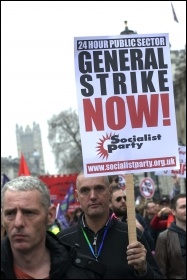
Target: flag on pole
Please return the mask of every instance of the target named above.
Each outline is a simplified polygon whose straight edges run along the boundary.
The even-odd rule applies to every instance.
[[[2,188],[9,180],[10,182],[10,180],[7,175],[3,173],[2,180]]]
[[[62,230],[69,227],[69,225],[64,213],[61,209],[60,204],[59,202],[56,209],[56,218],[59,222],[61,226],[61,228]]]
[[[61,223],[63,227],[64,228],[70,227],[69,226],[69,225],[65,216],[65,214],[67,211],[69,207],[69,204],[75,202],[74,191],[74,189],[73,184],[71,184],[66,195],[65,196],[63,201],[57,205],[56,213],[56,217]]]
[[[68,190],[67,194],[66,194],[64,199],[60,205],[60,207],[59,207],[63,213],[67,212],[68,208],[69,208],[69,204],[75,202],[74,192],[74,188],[72,183]]]
[[[175,22],[176,20],[177,24],[179,22],[176,15],[173,4],[172,5],[172,1],[171,3],[172,11],[174,19]]]
[[[27,165],[27,163],[25,159],[23,154],[21,154],[20,163],[18,174],[18,176],[29,176],[31,175],[29,169]]]

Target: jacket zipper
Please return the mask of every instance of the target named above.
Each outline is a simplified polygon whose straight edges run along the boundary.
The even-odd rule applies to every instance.
[[[94,237],[93,247],[94,246],[95,246],[94,249],[96,261],[97,261],[97,256],[98,258],[97,251],[97,241],[98,235],[97,233]]]
[[[96,235],[95,234],[94,239],[93,245],[96,246],[97,239],[98,235]]]

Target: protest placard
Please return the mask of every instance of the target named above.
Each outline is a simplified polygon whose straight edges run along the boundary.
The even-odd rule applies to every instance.
[[[155,174],[156,175],[168,176],[172,176],[177,175],[177,177],[182,178],[186,178],[186,146],[179,146],[178,150],[179,154],[179,158],[180,164],[179,169],[169,170],[156,171]]]
[[[86,177],[104,175],[121,174],[152,171],[166,169],[168,170],[179,169],[179,158],[173,88],[170,55],[170,50],[168,34],[140,34],[122,35],[109,37],[105,36],[93,37],[77,37],[74,39],[75,53],[75,68],[76,84],[78,100],[79,118],[83,157],[84,171]]]
[[[126,174],[127,188],[127,211],[128,221],[129,243],[136,241],[133,177],[132,173],[152,171],[165,169],[169,170],[179,168],[178,140],[177,135],[173,88],[170,55],[170,50],[168,34],[134,34],[129,35],[90,37],[78,37],[74,39],[75,65],[76,86],[77,90],[80,128],[83,158],[84,172],[86,177],[117,174]]]
[[[148,199],[152,198],[155,192],[155,186],[154,182],[151,178],[147,177],[143,179],[140,183],[139,189],[141,194],[144,198]]]

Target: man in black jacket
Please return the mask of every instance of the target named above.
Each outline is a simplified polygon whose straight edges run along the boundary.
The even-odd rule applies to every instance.
[[[1,240],[1,279],[77,279],[94,279],[101,278],[105,271],[105,266],[98,263],[93,259],[89,258],[77,253],[73,247],[62,242],[53,234],[47,232],[47,226],[54,221],[56,209],[50,202],[50,195],[48,189],[42,181],[35,177],[29,176],[22,176],[10,181],[4,185],[1,191],[1,208],[2,222],[7,232],[7,236]]]
[[[77,199],[80,203],[83,212],[80,217],[78,224],[62,231],[58,235],[62,241],[76,245],[77,251],[88,256],[93,257],[100,263],[106,265],[106,272],[104,276],[105,279],[163,279],[161,272],[160,272],[148,245],[141,232],[137,228],[137,237],[138,241],[128,244],[128,231],[127,224],[121,222],[116,219],[114,213],[109,208],[109,202],[111,198],[111,193],[109,187],[108,177],[90,177],[86,178],[82,172],[77,176],[76,191]]]
[[[174,197],[171,201],[171,208],[172,212],[175,217],[175,221],[171,223],[171,225],[164,231],[160,233],[157,239],[156,247],[155,252],[155,257],[158,264],[164,276],[164,279],[186,279],[186,194],[179,194]]]

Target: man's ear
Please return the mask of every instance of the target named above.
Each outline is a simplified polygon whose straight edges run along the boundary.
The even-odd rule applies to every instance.
[[[173,214],[174,218],[176,213],[174,209],[171,209],[171,213]]]
[[[56,206],[55,205],[51,205],[49,208],[48,213],[48,225],[52,224],[54,221],[56,217]]]

